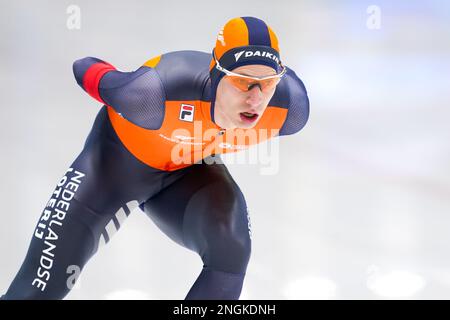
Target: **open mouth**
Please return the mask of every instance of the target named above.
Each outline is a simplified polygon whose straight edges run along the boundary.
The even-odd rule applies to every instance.
[[[258,114],[246,112],[241,112],[240,115],[241,119],[247,122],[252,122],[256,120],[258,116]]]

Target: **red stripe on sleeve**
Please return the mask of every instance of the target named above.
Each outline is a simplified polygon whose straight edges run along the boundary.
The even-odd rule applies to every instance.
[[[100,96],[99,91],[99,85],[100,81],[104,74],[108,72],[117,69],[109,63],[103,62],[92,64],[85,73],[83,77],[83,87],[86,91],[91,96],[102,103],[105,103]]]

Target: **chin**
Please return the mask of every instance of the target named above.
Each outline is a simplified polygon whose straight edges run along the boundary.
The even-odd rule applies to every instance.
[[[254,127],[255,127],[259,120],[258,118],[257,120],[252,123],[242,122],[244,121],[238,121],[238,123],[236,125],[237,128],[246,129],[250,129]]]

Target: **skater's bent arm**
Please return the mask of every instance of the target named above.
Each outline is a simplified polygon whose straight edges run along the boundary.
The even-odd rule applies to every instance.
[[[131,122],[146,129],[158,129],[161,125],[163,118],[165,99],[164,89],[158,74],[155,69],[147,66],[142,66],[136,70],[131,72],[125,72],[119,71],[112,65],[97,58],[87,57],[75,61],[73,65],[73,71],[77,82],[87,93],[100,102],[112,107],[115,111]]]

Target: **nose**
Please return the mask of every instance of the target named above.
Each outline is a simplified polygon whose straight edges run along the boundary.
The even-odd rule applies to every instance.
[[[262,99],[262,92],[260,87],[259,84],[253,84],[248,91],[249,94],[246,101],[249,104],[253,106],[259,105],[261,103]]]

